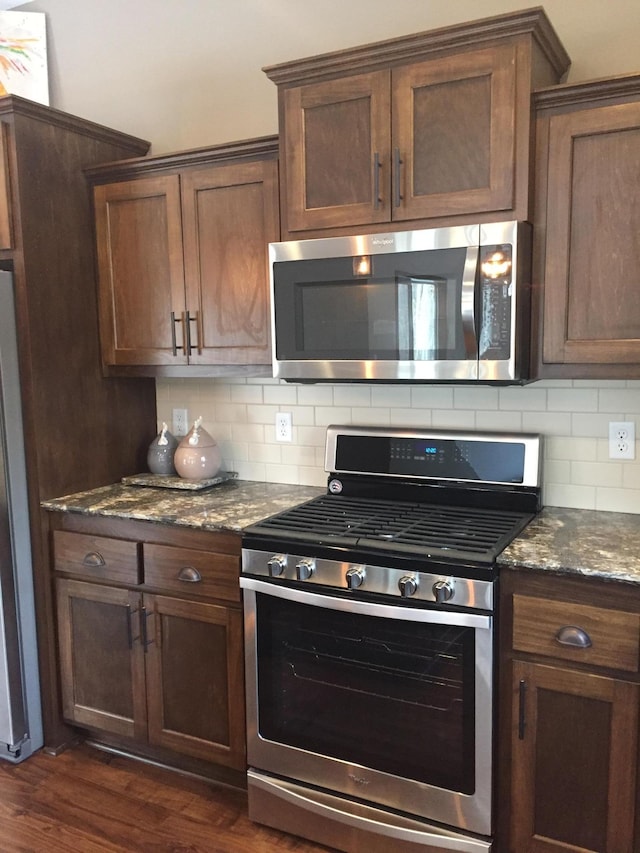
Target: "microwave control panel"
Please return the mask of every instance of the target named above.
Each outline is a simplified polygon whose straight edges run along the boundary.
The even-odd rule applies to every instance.
[[[512,335],[513,295],[512,262],[512,245],[481,246],[480,271],[480,315],[479,358],[486,360],[507,360],[511,357]]]

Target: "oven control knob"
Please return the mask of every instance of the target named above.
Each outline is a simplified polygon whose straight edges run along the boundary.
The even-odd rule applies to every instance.
[[[403,576],[398,582],[398,587],[402,597],[408,597],[412,596],[417,592],[418,586],[418,582],[417,578],[409,576]]]
[[[278,554],[271,557],[267,562],[268,572],[270,577],[278,577],[282,575],[286,566],[287,560],[287,556],[280,554]]]
[[[361,567],[351,567],[346,572],[345,577],[347,588],[352,589],[356,589],[362,585],[365,579],[365,570]]]
[[[299,581],[308,580],[313,574],[315,570],[315,561],[311,559],[305,558],[299,561],[296,565],[296,576]]]
[[[436,603],[442,604],[453,598],[454,590],[451,582],[447,580],[438,580],[432,585],[432,590]]]

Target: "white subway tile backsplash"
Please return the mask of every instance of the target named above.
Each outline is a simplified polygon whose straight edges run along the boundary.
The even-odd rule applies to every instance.
[[[633,414],[640,415],[640,388],[633,388],[621,389],[614,389],[616,390],[601,389],[599,393],[599,410],[602,412],[622,412],[626,415]]]
[[[371,387],[367,385],[362,386],[346,385],[339,385],[334,387],[333,396],[333,404],[336,406],[371,406]]]
[[[352,412],[351,408],[345,407],[337,407],[318,406],[316,409],[315,421],[317,426],[325,427],[334,424],[348,424],[352,422]]]
[[[640,514],[640,489],[618,489],[601,488],[597,489],[596,509],[610,511]]]
[[[373,386],[371,390],[371,404],[375,407],[407,407],[411,405],[411,391],[410,387],[406,386],[401,387],[389,385],[382,385],[378,386]]]
[[[593,462],[599,458],[598,453],[598,440],[594,438],[562,437],[563,436],[546,436],[544,443],[544,454],[547,459],[574,460]]]
[[[297,391],[296,387],[291,385],[282,384],[275,386],[265,386],[263,390],[264,394],[264,404],[274,404],[280,406],[293,406],[297,404]]]
[[[460,429],[474,429],[476,426],[476,419],[475,412],[466,410],[448,410],[434,410],[432,413],[432,425],[439,428]]]
[[[334,385],[314,384],[312,385],[301,385],[295,386],[297,390],[298,405],[307,405],[316,407],[321,406],[334,406]],[[344,386],[335,386],[337,389]]]
[[[498,406],[498,398],[499,392],[497,388],[485,387],[476,387],[464,386],[459,388],[454,388],[454,399],[453,404],[455,409],[474,409],[495,410]]]
[[[449,386],[411,386],[411,406],[415,408],[430,409],[449,409],[453,408],[453,387]]]
[[[591,485],[601,487],[622,487],[623,467],[619,460],[608,463],[602,462],[574,462],[570,463],[571,469],[571,482],[580,485]]]
[[[624,461],[608,459],[608,424],[610,420],[635,420],[640,432],[640,382],[613,381],[601,382],[553,380],[512,387],[425,385],[344,384],[295,385],[270,378],[240,378],[231,380],[157,380],[157,411],[159,423],[172,420],[172,408],[188,406],[191,420],[202,414],[206,428],[220,444],[226,468],[237,471],[241,479],[325,486],[324,449],[328,424],[356,424],[541,433],[544,437],[543,502],[550,505],[601,509],[640,513],[640,460]],[[276,411],[292,412],[293,442],[276,443],[274,425]]]
[[[540,389],[536,386],[515,387],[505,387],[499,389],[499,409],[522,411],[525,410],[536,411],[545,410],[547,401],[547,389]]]
[[[595,389],[571,389],[563,388],[561,389],[549,389],[547,392],[547,409],[550,411],[573,412],[594,412],[598,410],[598,391]]]
[[[391,425],[391,413],[389,408],[377,408],[371,407],[369,408],[353,408],[351,415],[351,423],[356,424],[360,424],[372,426],[379,425]]]
[[[261,404],[263,401],[263,386],[242,384],[230,386],[230,398],[232,403],[244,403]]]
[[[479,430],[484,430],[508,432],[522,432],[522,414],[519,412],[497,411],[478,411],[476,414],[476,428]]]
[[[596,491],[595,487],[582,486],[551,483],[546,483],[543,489],[543,504],[551,506],[571,507],[585,509],[596,509]]]

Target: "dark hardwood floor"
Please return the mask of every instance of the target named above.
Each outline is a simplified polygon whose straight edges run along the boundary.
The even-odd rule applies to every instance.
[[[84,744],[54,757],[40,752],[16,766],[0,760],[0,853],[174,853],[325,853],[329,849],[253,823],[247,818],[246,793],[224,786],[219,786],[99,750]]]

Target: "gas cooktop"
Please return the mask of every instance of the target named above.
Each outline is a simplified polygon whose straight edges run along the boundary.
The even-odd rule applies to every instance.
[[[327,494],[264,520],[244,531],[243,547],[285,550],[334,549],[373,556],[455,561],[491,566],[499,554],[540,510],[540,436],[517,434],[336,426],[327,429],[325,469],[329,474]]]
[[[376,552],[389,552],[422,558],[469,560],[492,564],[498,555],[532,518],[534,514],[508,510],[382,500],[329,494],[273,516],[247,529],[244,535],[313,545],[348,548]]]

